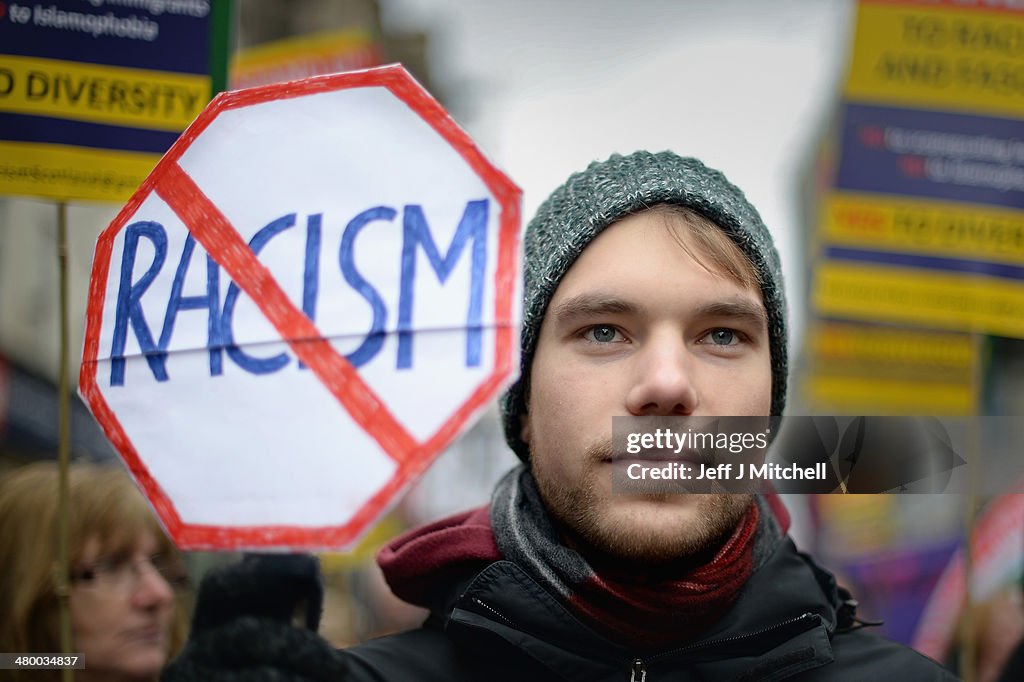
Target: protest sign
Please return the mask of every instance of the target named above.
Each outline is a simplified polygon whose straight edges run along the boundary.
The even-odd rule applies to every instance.
[[[180,138],[98,241],[92,275],[80,391],[181,548],[235,547],[338,548],[353,541],[507,383],[516,357],[520,190],[490,164],[439,104],[398,65],[230,92],[217,97]]]
[[[1024,28],[1024,8],[1018,2],[961,0],[860,0],[849,74],[839,115],[838,158],[832,185],[821,206],[820,262],[815,269],[812,299],[816,311],[824,317],[901,324],[1021,338],[1024,334],[1024,149],[1020,139],[1024,129],[1024,56],[1018,42]]]
[[[182,0],[175,2],[105,2],[101,0],[51,0],[45,3],[0,3],[0,194],[25,195],[57,200],[126,201],[180,133],[194,119],[214,93],[225,88],[230,1]]]
[[[342,30],[286,38],[240,49],[234,53],[231,61],[229,82],[232,90],[325,74],[372,67],[380,64],[382,48],[372,32],[362,28],[349,28]]]

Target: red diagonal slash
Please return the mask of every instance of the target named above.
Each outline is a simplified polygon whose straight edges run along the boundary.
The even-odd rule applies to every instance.
[[[400,464],[411,458],[418,446],[415,440],[362,380],[355,368],[332,347],[303,312],[296,307],[223,214],[176,162],[166,167],[163,180],[156,188],[157,194],[168,204],[198,241],[227,272],[238,286],[247,293],[293,351],[313,372],[322,383],[338,400],[362,429],[373,437],[394,461]]]

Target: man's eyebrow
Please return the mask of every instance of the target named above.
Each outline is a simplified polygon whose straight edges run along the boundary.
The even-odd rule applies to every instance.
[[[764,307],[751,301],[740,299],[725,301],[717,301],[700,306],[696,311],[698,315],[708,317],[730,318],[750,321],[756,324],[767,326],[768,321]]]
[[[632,303],[617,297],[603,294],[595,294],[587,293],[568,298],[552,308],[551,312],[554,318],[560,321],[570,320],[581,317],[588,317],[612,314],[637,314],[643,311],[640,307]]]

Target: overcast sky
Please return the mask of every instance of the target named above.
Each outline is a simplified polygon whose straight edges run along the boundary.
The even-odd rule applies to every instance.
[[[777,237],[784,264],[791,307],[793,340],[797,342],[803,319],[803,268],[799,265],[797,196],[799,177],[836,98],[852,22],[852,4],[847,0],[517,0],[382,0],[382,18],[391,29],[429,29],[432,76],[441,90],[449,93],[452,111],[489,156],[524,189],[524,213],[527,218],[548,193],[574,171],[613,152],[668,149],[696,157],[721,170],[747,193]]]

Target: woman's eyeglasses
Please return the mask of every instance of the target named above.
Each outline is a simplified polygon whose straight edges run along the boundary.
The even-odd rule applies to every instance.
[[[144,572],[151,570],[156,571],[172,588],[179,589],[187,584],[187,575],[179,560],[166,554],[156,554],[145,558],[132,558],[128,556],[103,557],[92,563],[82,565],[71,573],[71,582],[84,586],[94,586],[101,589],[130,590],[135,588]]]

